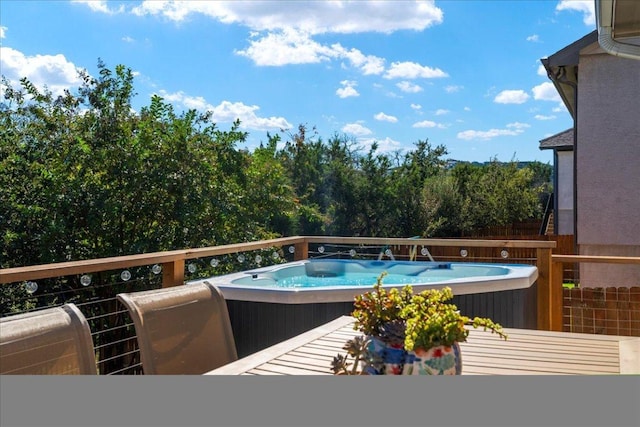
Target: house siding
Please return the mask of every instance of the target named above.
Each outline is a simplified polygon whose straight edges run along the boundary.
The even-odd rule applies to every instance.
[[[576,160],[577,164],[577,240],[580,255],[597,255],[640,256],[640,61],[598,53],[580,56],[579,77]],[[640,284],[640,266],[583,264],[580,271],[581,285],[587,287],[628,285],[633,286]]]
[[[573,169],[573,151],[557,151],[556,163],[558,176],[557,181],[557,207],[554,212],[557,218],[556,234],[565,235],[574,234],[574,224]]]

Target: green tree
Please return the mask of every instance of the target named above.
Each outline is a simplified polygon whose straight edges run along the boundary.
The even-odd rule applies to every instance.
[[[493,158],[487,165],[481,166],[465,164],[459,164],[454,167],[451,173],[457,182],[458,192],[462,200],[462,215],[461,222],[464,226],[461,231],[465,232],[494,225],[505,225],[531,218],[535,218],[540,215],[539,195],[540,187],[533,186],[533,173],[531,169],[525,168],[518,168],[517,162],[502,163]]]
[[[468,218],[465,218],[464,212],[466,211],[465,203],[459,192],[455,178],[450,174],[441,173],[428,179],[425,183],[422,194],[422,203],[424,204],[425,216],[424,228],[420,235],[427,237],[459,237],[463,231],[472,228],[472,224],[467,224]]]
[[[261,144],[252,154],[249,166],[247,170],[247,196],[243,204],[247,208],[248,218],[257,224],[262,231],[264,235],[283,236],[292,235],[296,226],[296,195],[284,165],[277,159],[277,145],[280,140],[278,135],[271,136],[267,134],[268,141],[266,145]]]
[[[279,151],[278,156],[284,167],[288,171],[291,183],[298,200],[294,230],[297,234],[310,235],[323,234],[325,225],[329,222],[325,214],[329,205],[327,195],[329,191],[324,182],[324,170],[326,162],[325,152],[326,148],[321,138],[317,138],[317,133],[314,127],[311,136],[305,125],[299,124],[297,133],[289,135],[289,139],[285,143],[283,149]]]
[[[358,166],[360,171],[356,179],[355,202],[358,208],[357,222],[353,231],[354,235],[365,236],[384,236],[396,219],[393,206],[390,202],[394,196],[391,186],[391,159],[386,155],[377,153],[378,144],[374,142],[366,155],[360,157]]]
[[[354,141],[346,137],[335,134],[328,142],[326,170],[324,180],[326,186],[329,190],[329,205],[327,211],[327,216],[330,220],[326,227],[326,233],[330,235],[345,236],[352,236],[356,231],[360,206],[358,202],[358,184],[362,181],[357,166],[359,157],[357,147]]]
[[[431,228],[428,223],[434,220],[427,212],[424,198],[425,194],[423,190],[429,180],[444,173],[445,162],[443,156],[447,154],[446,148],[441,145],[433,148],[427,140],[422,140],[415,143],[415,148],[406,154],[403,163],[393,171],[391,182],[393,189],[393,202],[396,220],[389,231],[394,235],[408,237],[422,234]]]

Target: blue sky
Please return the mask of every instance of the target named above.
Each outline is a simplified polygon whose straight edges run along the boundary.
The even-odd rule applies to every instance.
[[[38,86],[47,86],[54,93],[79,86],[77,67],[96,74],[99,57],[112,69],[121,63],[135,72],[136,108],[149,104],[152,93],[160,95],[180,109],[213,110],[213,121],[224,131],[238,117],[249,137],[244,147],[251,149],[265,141],[267,133],[294,132],[300,123],[315,128],[325,140],[336,134],[345,135],[365,149],[377,140],[381,152],[412,150],[416,141],[428,139],[432,145],[446,145],[451,159],[474,161],[509,160],[552,162],[552,152],[538,150],[539,140],[571,127],[572,119],[542,69],[539,59],[549,56],[595,29],[594,1],[565,0],[319,1],[50,1],[0,1],[0,72],[12,82],[26,76]]]

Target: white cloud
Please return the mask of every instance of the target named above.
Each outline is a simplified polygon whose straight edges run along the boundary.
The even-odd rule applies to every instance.
[[[527,37],[526,40],[528,41],[535,42],[539,42],[539,36],[538,34],[534,34],[532,35]]]
[[[437,126],[437,123],[433,121],[427,120],[419,122],[413,124],[412,127],[417,128],[433,128]]]
[[[382,112],[378,113],[379,114],[374,115],[374,118],[379,121],[384,121],[392,123],[394,123],[398,122],[398,121],[397,117],[388,115]]]
[[[542,64],[540,64],[537,69],[537,75],[545,77],[547,77],[547,72],[545,68]]]
[[[517,136],[524,131],[521,129],[491,129],[486,131],[472,130],[468,130],[460,132],[456,135],[459,139],[468,140],[489,140],[499,136]]]
[[[0,68],[2,72],[13,85],[17,86],[21,78],[25,77],[38,88],[41,90],[46,86],[55,96],[62,95],[65,89],[74,89],[80,86],[82,82],[78,75],[78,69],[73,63],[68,61],[63,54],[53,55],[42,55],[26,56],[20,51],[7,47],[0,47]]]
[[[234,53],[251,59],[256,65],[263,66],[279,66],[291,64],[301,64],[318,63],[324,61],[328,61],[338,56],[338,54],[334,49],[320,44],[312,40],[307,34],[292,30],[288,30],[280,33],[272,33],[258,39],[250,41],[249,47],[243,50],[238,50]]]
[[[350,86],[340,88],[336,90],[336,94],[341,98],[355,97],[359,96],[359,94],[356,89]]]
[[[464,88],[463,86],[457,85],[449,85],[443,88],[448,93],[453,93],[458,92]]]
[[[383,77],[387,79],[401,78],[405,79],[428,78],[435,78],[448,77],[448,74],[437,68],[432,68],[427,66],[423,66],[414,62],[394,62],[386,72]]]
[[[167,101],[191,109],[195,109],[201,111],[212,111],[212,121],[216,123],[231,123],[238,119],[241,121],[240,127],[244,129],[259,130],[289,129],[293,127],[287,120],[281,117],[259,117],[257,111],[261,108],[254,105],[250,106],[240,102],[223,101],[219,104],[215,106],[210,104],[202,97],[197,97],[189,96],[181,91],[174,93],[169,93],[160,90],[159,95]]]
[[[109,8],[107,0],[71,0],[72,3],[78,3],[87,5],[92,11],[97,12],[104,13],[112,15],[113,14],[121,13],[125,11],[124,5],[120,5],[117,9],[113,9]]]
[[[378,143],[378,148],[377,152],[384,153],[388,153],[400,150],[402,152],[402,144],[399,142],[388,137],[381,140],[373,138],[358,138],[357,142],[362,145],[365,150],[369,150],[373,143]]]
[[[464,111],[471,111],[471,108],[467,106],[465,106],[464,109]]]
[[[537,120],[545,121],[548,120],[552,120],[556,119],[556,116],[554,115],[549,115],[547,116],[538,114],[533,117]]]
[[[494,97],[494,102],[504,104],[522,104],[528,100],[529,96],[525,91],[521,90],[504,90]]]
[[[237,119],[241,121],[241,127],[256,130],[285,129],[289,129],[293,126],[283,117],[260,117],[255,113],[261,108],[255,105],[246,105],[241,102],[235,102],[223,101],[213,108],[213,114],[212,118],[214,122],[225,122],[230,123]]]
[[[126,42],[127,43],[131,43],[135,42],[135,39],[131,38],[133,37],[128,36],[124,36],[123,38],[122,36],[122,41]]]
[[[432,0],[420,0],[411,2],[379,1],[374,0],[353,2],[331,1],[298,2],[270,1],[208,1],[146,0],[135,6],[126,5],[126,10],[138,16],[149,15],[163,17],[174,22],[182,22],[192,15],[202,15],[224,24],[244,26],[254,31],[248,47],[235,51],[239,55],[245,56],[259,66],[280,66],[288,64],[301,64],[318,63],[335,59],[344,59],[365,75],[376,75],[385,72],[385,59],[371,55],[367,55],[356,49],[345,48],[339,44],[323,45],[312,39],[314,35],[332,33],[360,33],[373,32],[390,33],[401,30],[421,31],[443,21],[443,13]],[[110,9],[106,0],[74,0],[98,12],[113,13],[125,10],[122,5],[117,9]],[[440,71],[426,67],[421,73],[438,75]]]
[[[412,109],[417,110],[421,110],[422,108],[422,106],[421,105],[412,103],[410,106]]]
[[[335,56],[346,59],[351,63],[351,65],[360,70],[365,75],[377,75],[382,73],[384,70],[385,59],[371,55],[365,55],[360,51],[353,48],[348,50],[339,44],[335,44],[331,46],[331,48]]]
[[[173,93],[169,93],[164,90],[160,90],[158,94],[160,96],[165,100],[172,103],[178,104],[187,108],[188,109],[195,109],[200,111],[204,111],[208,109],[213,109],[214,107],[207,103],[205,99],[201,96],[195,97],[186,95],[184,92],[180,91]]]
[[[0,26],[0,39],[7,37],[5,35],[8,29],[8,28],[4,26]]]
[[[400,18],[393,4],[404,10],[412,10],[416,3],[400,2],[353,2],[146,2],[134,9],[135,13],[161,15],[177,21],[182,21],[191,13],[202,13],[228,24],[238,23],[254,30],[247,47],[234,51],[239,55],[246,57],[259,66],[281,66],[291,64],[309,64],[337,60],[344,60],[365,75],[378,75],[385,72],[385,59],[372,55],[367,55],[354,47],[350,49],[339,44],[323,45],[312,38],[316,34],[350,32],[387,32],[383,29],[390,24],[390,30],[414,28],[413,17],[405,16],[394,24],[393,17]],[[445,77],[446,73],[438,69],[411,63],[394,63],[386,72],[385,78],[424,78]],[[382,14],[386,9],[395,9],[389,15],[372,17],[367,15],[367,11]],[[419,1],[426,9],[433,8],[431,2]],[[380,17],[386,24],[373,24]]]
[[[437,111],[436,109],[435,115],[438,116],[447,114],[451,111],[444,109],[438,109]]]
[[[371,135],[372,131],[361,124],[359,123],[351,123],[344,126],[343,125],[342,131],[348,134],[351,134],[357,137],[362,136]]]
[[[368,1],[346,2],[324,1],[302,2],[276,1],[178,1],[172,0],[164,1],[146,0],[131,11],[138,15],[159,15],[175,21],[182,21],[192,14],[202,14],[226,24],[239,24],[258,31],[267,31],[295,29],[311,34],[338,33],[356,33],[371,32],[390,33],[400,30],[410,30],[421,31],[435,24],[442,23],[444,13],[430,0],[423,0],[411,2],[394,2]]]
[[[522,129],[531,127],[530,126],[530,125],[526,123],[517,122],[513,122],[506,125],[509,128]]]
[[[535,100],[553,101],[560,102],[561,100],[560,96],[557,91],[554,85],[550,82],[545,82],[532,88],[533,95]]]
[[[559,106],[553,108],[552,111],[553,112],[555,113],[564,112],[566,111],[566,106],[565,108],[564,104],[560,104]]]
[[[336,90],[336,94],[341,98],[356,97],[360,95],[354,87],[357,86],[357,82],[348,80],[344,80],[340,82],[343,87]]]
[[[223,101],[218,105],[212,108],[213,114],[211,119],[215,122],[223,122],[230,123],[240,118],[242,128],[257,130],[290,129],[292,126],[285,118],[279,117],[259,117],[256,113],[259,107],[254,105],[252,106],[246,105],[240,102],[235,102]]]
[[[236,54],[249,58],[258,66],[282,66],[292,64],[305,64],[325,62],[342,59],[365,75],[374,75],[381,74],[385,69],[385,59],[371,55],[366,55],[356,49],[348,49],[336,43],[330,46],[323,45],[313,40],[309,34],[291,29],[287,29],[276,33],[270,33],[263,36],[255,33],[247,48],[234,51]]]
[[[442,129],[446,128],[446,125],[432,121],[428,120],[424,120],[424,121],[414,123],[412,126],[414,128],[437,128]]]
[[[416,93],[420,92],[424,89],[418,85],[412,83],[407,81],[403,81],[396,84],[396,86],[402,91],[408,93]]]
[[[562,11],[566,10],[582,12],[584,16],[583,17],[583,21],[585,25],[592,26],[596,25],[595,10],[595,2],[592,0],[560,0],[556,7],[556,11]]]

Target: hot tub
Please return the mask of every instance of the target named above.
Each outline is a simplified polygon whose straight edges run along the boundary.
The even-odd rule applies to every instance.
[[[489,317],[506,327],[536,328],[537,300],[535,282],[538,276],[537,267],[523,264],[493,264],[405,261],[313,259],[257,268],[237,273],[211,277],[192,282],[208,281],[219,288],[227,302],[238,353],[242,357],[353,311],[353,297],[371,289],[382,272],[387,273],[382,282],[385,288],[400,287],[410,284],[415,292],[431,288],[450,287],[455,295],[453,301],[466,316]]]
[[[350,260],[326,260],[299,261],[259,268],[237,273],[213,277],[207,280],[215,284],[221,291],[226,299],[287,304],[301,304],[315,302],[337,302],[352,301],[355,296],[369,290],[376,282],[377,277],[383,272],[387,273],[382,282],[385,288],[398,287],[410,284],[415,292],[431,288],[451,287],[455,295],[462,295],[528,288],[537,280],[538,272],[535,266],[516,264],[490,264],[402,261]]]

